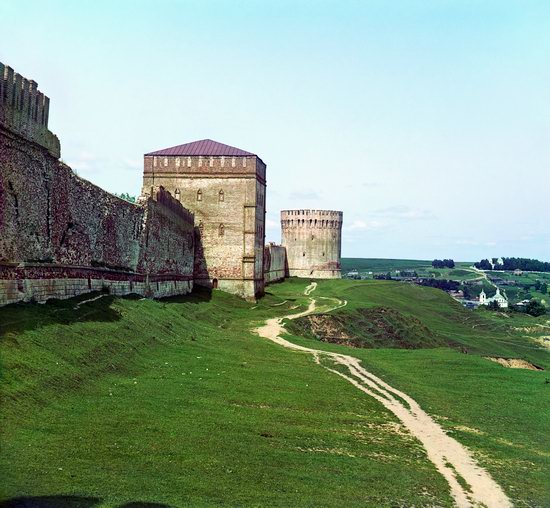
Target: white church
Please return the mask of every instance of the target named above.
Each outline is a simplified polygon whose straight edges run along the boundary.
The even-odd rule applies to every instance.
[[[483,289],[480,294],[479,299],[479,304],[486,306],[493,302],[496,302],[500,308],[508,308],[509,304],[506,297],[500,293],[500,288],[496,288],[496,294],[489,299]]]

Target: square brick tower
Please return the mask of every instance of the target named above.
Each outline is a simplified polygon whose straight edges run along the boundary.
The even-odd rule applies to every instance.
[[[220,289],[252,300],[264,293],[263,261],[265,233],[265,218],[266,166],[258,155],[207,139],[189,143],[145,154],[142,196],[148,196],[154,186],[162,186],[195,215],[196,244],[195,249],[195,284]]]

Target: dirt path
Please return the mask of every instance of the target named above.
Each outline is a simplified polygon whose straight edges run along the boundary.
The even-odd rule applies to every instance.
[[[282,337],[285,331],[282,321],[286,318],[294,319],[316,312],[316,301],[312,298],[307,310],[297,314],[267,320],[265,324],[254,331],[261,336],[289,349],[312,354],[316,362],[331,372],[345,379],[358,389],[377,400],[396,416],[410,432],[415,437],[423,444],[429,458],[448,483],[453,497],[458,507],[468,507],[485,506],[489,508],[505,508],[513,505],[502,489],[483,468],[478,465],[467,448],[451,437],[408,395],[394,388],[362,367],[360,360],[351,356],[309,348],[292,343]],[[329,359],[335,364],[345,367],[346,373],[326,366],[321,363],[321,358]],[[311,283],[303,293],[309,295],[316,289],[317,283]],[[345,306],[347,302],[333,299],[339,303],[329,310]]]
[[[467,269],[468,270],[479,275],[478,279],[473,279],[476,280],[484,280],[493,287],[496,289],[494,290],[499,290],[499,289],[498,285],[492,282],[489,278],[487,273],[474,267]],[[508,297],[505,290],[504,289],[500,289],[501,293],[508,301]],[[508,317],[510,317],[504,314],[503,314],[504,316]]]
[[[304,293],[307,297],[308,296],[317,288],[317,283],[315,282],[311,282],[305,289]]]

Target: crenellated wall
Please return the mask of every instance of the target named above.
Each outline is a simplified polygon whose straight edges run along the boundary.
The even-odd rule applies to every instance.
[[[5,129],[45,148],[56,158],[60,158],[60,144],[58,138],[48,130],[49,110],[49,98],[39,91],[37,83],[33,80],[29,80],[17,73],[10,67],[0,62],[0,125]]]
[[[257,155],[241,156],[198,156],[154,155],[154,153],[144,155],[144,170],[142,195],[147,196],[152,185],[162,185],[167,189],[195,214],[197,244],[195,270],[195,284],[213,288],[218,288],[245,298],[254,299],[264,292],[263,258],[265,231],[265,180],[266,166]]]
[[[44,301],[50,298],[66,298],[87,292],[106,288],[118,295],[133,293],[156,297],[187,293],[193,288],[194,229],[194,216],[162,188],[155,188],[149,198],[139,205],[132,204],[108,193],[74,174],[70,168],[53,157],[48,151],[0,129],[2,136],[2,149],[0,153],[0,305],[20,301]]]
[[[308,278],[341,278],[341,234],[343,215],[342,211],[322,210],[285,210],[281,212],[282,244],[286,249],[289,275]]]
[[[76,175],[36,134],[47,125],[47,109],[34,109],[28,114],[22,95],[17,102],[23,107],[18,118],[2,108],[3,119],[0,123],[0,305],[21,301],[45,301],[51,298],[66,298],[95,290],[107,289],[118,295],[133,293],[155,297],[189,293],[193,286],[194,236],[194,216],[162,187],[151,187],[149,196],[137,205],[118,198]],[[37,117],[37,125],[22,120]],[[5,96],[5,79],[1,93]],[[15,82],[23,82],[19,76]]]
[[[67,298],[95,290],[107,289],[118,296],[133,293],[154,297],[161,297],[189,293],[195,283],[221,289],[252,299],[263,294],[264,284],[293,276],[316,278],[340,278],[342,212],[323,210],[287,210],[281,212],[282,245],[270,244],[264,247],[265,229],[266,165],[255,155],[207,139],[145,155],[142,197],[137,204],[126,202],[79,177],[61,160],[59,139],[48,130],[49,99],[38,90],[36,82],[26,79],[0,62],[0,305],[23,301],[45,301],[51,298]],[[216,155],[184,154],[184,148],[192,145],[216,145]]]
[[[288,275],[288,270],[286,253],[286,249],[281,245],[277,245],[271,242],[265,246],[264,253],[264,276],[266,285],[267,283],[284,280]]]
[[[179,280],[179,276],[183,276],[186,281],[193,277],[195,241],[194,236],[194,215],[186,209],[162,187],[155,187],[142,205],[145,209],[143,220],[143,229],[140,240],[140,255],[137,266],[137,271],[141,273],[155,274],[164,277],[169,276]]]

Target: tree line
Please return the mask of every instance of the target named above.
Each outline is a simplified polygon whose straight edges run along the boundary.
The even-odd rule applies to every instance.
[[[517,269],[524,271],[550,272],[550,262],[543,262],[535,259],[511,257],[509,258],[502,258],[502,264],[498,263],[499,259],[495,258],[492,259],[492,263],[488,259],[484,259],[474,264],[475,267],[482,270],[498,270],[513,271]]]
[[[432,267],[435,268],[455,268],[455,264],[454,260],[450,259],[445,259],[441,260],[435,259],[432,262]]]

